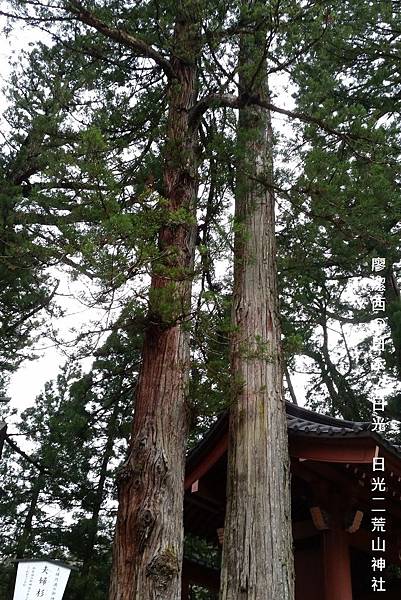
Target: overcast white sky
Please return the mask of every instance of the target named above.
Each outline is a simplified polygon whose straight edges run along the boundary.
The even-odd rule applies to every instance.
[[[12,399],[12,404],[21,410],[31,405],[36,397],[42,390],[45,382],[57,376],[59,367],[65,362],[66,357],[56,346],[52,346],[48,339],[43,339],[33,346],[40,358],[33,361],[26,361],[11,378],[8,394]],[[0,85],[2,89],[11,71],[9,62],[30,42],[38,39],[38,33],[25,29],[19,28],[6,37],[0,35]],[[78,302],[69,299],[63,302],[67,312],[66,317],[58,321],[56,326],[67,338],[71,327],[77,328],[81,324],[86,323],[94,315]],[[59,291],[66,294],[70,292],[71,283],[65,274],[61,279],[61,285]],[[4,96],[0,92],[0,111],[3,112],[6,106]],[[91,361],[84,361],[84,367],[89,367]],[[4,24],[4,19],[0,17],[0,27]]]
[[[41,390],[45,381],[57,371],[61,358],[57,352],[56,351],[46,352],[43,358],[31,363],[25,363],[12,378],[8,393],[12,397],[14,406],[22,409],[32,404],[33,400]],[[0,84],[2,89],[5,82],[10,73],[10,64],[13,54],[17,53],[30,41],[35,39],[33,33],[26,30],[17,29],[18,31],[11,33],[6,39],[2,34],[0,37]],[[6,106],[2,92],[0,95],[0,111],[2,112]],[[0,17],[0,26],[4,25],[4,19]]]

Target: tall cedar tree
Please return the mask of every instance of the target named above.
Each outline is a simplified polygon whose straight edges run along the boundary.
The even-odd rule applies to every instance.
[[[159,231],[160,261],[154,266],[149,296],[149,309],[143,347],[141,372],[136,394],[134,419],[128,455],[118,477],[118,511],[113,552],[113,563],[109,595],[110,600],[178,599],[180,595],[183,531],[182,525],[183,483],[185,459],[185,442],[187,431],[186,397],[189,368],[189,352],[188,333],[184,322],[190,309],[191,275],[196,235],[194,210],[197,187],[195,147],[196,137],[190,126],[189,115],[195,99],[199,6],[193,2],[179,2],[176,8],[176,22],[171,47],[170,61],[135,37],[106,25],[76,2],[70,2],[67,7],[78,19],[114,40],[125,42],[139,53],[148,57],[163,69],[168,79],[168,121],[164,160],[164,194],[172,220]],[[178,210],[182,216],[178,222],[173,218]]]
[[[158,235],[159,257],[153,262],[139,381],[136,392],[132,432],[127,458],[118,474],[118,511],[113,550],[113,562],[109,594],[110,600],[147,600],[158,598],[177,600],[180,596],[183,537],[183,485],[188,414],[186,403],[189,369],[189,337],[186,322],[189,318],[192,274],[196,235],[195,202],[198,184],[196,163],[197,123],[193,128],[190,122],[190,111],[195,103],[197,90],[196,80],[198,57],[200,2],[183,0],[174,7],[175,25],[168,34],[161,52],[139,37],[115,25],[117,8],[90,11],[79,2],[61,2],[57,8],[67,11],[68,17],[96,30],[101,38],[128,48],[135,56],[147,59],[155,72],[161,72],[166,85],[168,111],[163,161],[163,184],[161,194],[167,217]],[[41,3],[22,2],[17,5],[29,11],[33,3],[39,15],[48,22],[59,17],[56,4],[49,7]],[[130,8],[126,8],[124,16],[130,15]],[[142,15],[136,19],[142,23]]]
[[[190,123],[191,110],[196,102],[196,75],[199,50],[198,22],[200,6],[197,2],[183,1],[175,7],[175,26],[161,53],[139,38],[105,23],[77,2],[69,2],[62,5],[74,18],[115,43],[127,46],[135,55],[149,59],[156,71],[161,70],[165,81],[168,109],[164,154],[162,199],[167,217],[159,233],[159,260],[153,261],[153,266],[142,355],[142,366],[136,393],[132,433],[127,458],[118,475],[118,509],[109,597],[113,599],[180,598],[183,537],[183,485],[188,414],[186,403],[189,369],[189,333],[185,320],[189,318],[193,261],[196,237],[195,197],[197,193],[196,150],[198,121]],[[20,4],[29,10],[30,2]],[[164,57],[169,51],[171,60]],[[43,4],[42,9],[49,15]]]
[[[119,475],[118,511],[113,556],[113,564],[109,600],[124,600],[179,599],[180,593],[183,534],[182,518],[185,444],[188,423],[185,401],[189,368],[189,342],[184,319],[190,308],[191,288],[190,274],[195,246],[194,210],[197,184],[194,136],[189,127],[189,111],[194,102],[196,91],[197,7],[194,3],[180,4],[175,27],[169,93],[168,126],[164,173],[165,196],[172,213],[179,210],[184,211],[192,218],[187,223],[168,225],[162,228],[158,242],[164,258],[152,276],[150,295],[150,309],[143,347],[141,370],[136,397],[132,435],[128,457]]]
[[[183,451],[185,436],[185,418],[184,401],[188,360],[186,333],[181,321],[188,311],[190,270],[194,243],[194,228],[191,222],[196,186],[195,134],[197,123],[210,105],[244,109],[240,121],[240,128],[246,141],[250,127],[246,120],[259,124],[253,129],[261,135],[263,118],[257,109],[251,110],[250,105],[262,106],[316,125],[327,133],[347,142],[345,134],[335,135],[336,122],[326,125],[318,110],[315,117],[275,108],[263,94],[263,82],[258,75],[249,86],[248,59],[245,47],[250,41],[243,41],[240,96],[215,94],[211,87],[192,112],[192,130],[188,115],[195,99],[197,40],[196,8],[191,3],[179,4],[173,43],[168,36],[158,43],[165,46],[161,52],[138,37],[108,23],[130,23],[129,19],[110,18],[106,7],[93,10],[104,18],[104,22],[77,2],[59,3],[82,22],[96,29],[99,34],[131,50],[134,55],[147,58],[163,71],[169,83],[169,128],[165,152],[163,196],[167,199],[171,220],[160,232],[160,249],[163,258],[156,266],[152,280],[148,321],[143,354],[143,365],[137,400],[135,421],[129,457],[120,479],[120,512],[117,527],[115,561],[111,598],[160,597],[177,599],[179,594],[179,569],[182,534],[181,530]],[[267,297],[267,310],[256,339],[254,325],[249,325],[251,315],[237,324],[244,327],[244,339],[235,331],[233,346],[233,367],[245,366],[234,384],[236,396],[246,403],[244,379],[254,367],[256,398],[276,392],[277,412],[270,413],[274,403],[259,403],[266,411],[263,422],[272,432],[277,418],[284,423],[280,389],[263,389],[265,384],[255,365],[259,364],[271,371],[268,383],[280,380],[279,338],[274,301]],[[258,236],[244,234],[237,230],[236,251],[239,246],[244,257],[236,264],[236,296],[237,316],[242,318],[239,282],[257,281],[265,260]],[[266,167],[256,157],[256,151],[264,148],[260,137],[244,142],[247,160],[242,159],[242,170],[256,170],[256,181],[266,179]],[[226,29],[224,35],[233,32],[240,35],[255,30],[260,43],[254,45],[255,57],[265,45],[266,29],[260,25],[269,22],[261,10],[251,29],[242,25]],[[269,209],[272,198],[258,186],[249,191],[239,175],[238,201],[243,198],[245,207],[251,206],[256,196],[268,198],[259,208],[259,216]],[[294,5],[293,24],[303,37],[309,20],[302,18],[306,9]],[[264,219],[257,220],[253,212],[247,209],[250,233],[255,226],[261,235]],[[248,595],[255,592],[245,570],[253,567],[247,561],[241,568],[242,583],[248,586]],[[316,38],[321,37],[321,24],[334,22],[332,17],[322,15],[322,19],[310,19],[316,27]],[[275,487],[282,478],[273,477],[273,496],[279,508],[283,501]],[[309,39],[306,47],[301,43],[295,54],[308,56]],[[13,4],[36,8],[41,2],[14,2]],[[290,61],[286,59],[270,70],[286,69]],[[261,427],[258,448],[267,449],[261,439],[266,430]],[[275,273],[267,253],[268,275]],[[250,520],[245,541],[251,545]],[[282,565],[290,570],[290,563],[284,560]],[[265,573],[271,557],[262,566]],[[259,467],[265,464],[263,460],[254,462]],[[261,278],[261,286],[266,284],[267,279]],[[119,12],[113,5],[109,12]],[[254,318],[261,317],[255,308]],[[273,518],[279,518],[275,507]],[[265,62],[260,55],[260,67]],[[254,286],[261,293],[263,287]],[[272,573],[280,577],[274,567]],[[252,244],[258,244],[257,253]],[[233,430],[237,421],[233,418]],[[169,51],[170,61],[165,58]]]
[[[232,397],[230,420],[227,508],[224,533],[221,591],[222,600],[277,598],[281,600],[292,600],[294,596],[289,480],[289,463],[284,395],[282,388],[282,357],[278,307],[274,204],[274,195],[266,183],[272,182],[272,134],[269,112],[258,107],[243,107],[239,113],[237,142],[241,154],[238,161],[235,213],[234,282],[232,313],[233,330],[231,351]],[[267,101],[269,97],[265,52],[266,28],[260,28],[259,32],[241,36],[239,55],[239,74],[240,90],[247,94],[254,94]],[[252,26],[260,14],[260,5],[249,2],[244,8],[243,18]]]

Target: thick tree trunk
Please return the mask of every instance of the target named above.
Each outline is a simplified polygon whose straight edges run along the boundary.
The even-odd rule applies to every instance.
[[[141,371],[137,392],[131,441],[128,457],[119,475],[118,488],[119,503],[113,554],[113,565],[109,596],[110,600],[180,600],[183,535],[183,489],[187,424],[186,398],[189,367],[189,344],[187,328],[182,320],[190,309],[191,279],[196,234],[195,223],[195,200],[197,189],[195,149],[196,137],[189,127],[188,118],[196,94],[196,10],[187,2],[185,12],[180,5],[175,32],[175,46],[171,61],[176,77],[170,84],[167,141],[165,150],[164,195],[168,202],[167,210],[175,215],[159,234],[161,259],[152,276],[149,304],[148,324],[144,342]],[[184,222],[176,225],[178,209]]]
[[[232,355],[232,402],[230,414],[229,462],[226,517],[224,534],[221,591],[221,600],[294,600],[292,543],[290,505],[290,478],[285,405],[282,384],[283,369],[276,280],[276,251],[274,227],[274,199],[271,189],[260,181],[272,181],[272,137],[269,114],[259,107],[247,107],[240,111],[238,127],[238,146],[241,153],[237,178],[235,237]],[[268,94],[265,62],[263,56],[266,35],[260,32],[241,41],[240,56],[240,86],[243,92],[256,93],[265,98]]]

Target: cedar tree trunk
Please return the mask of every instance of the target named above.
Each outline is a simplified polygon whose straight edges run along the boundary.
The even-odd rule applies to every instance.
[[[196,137],[189,125],[189,109],[193,106],[196,90],[196,70],[197,36],[196,11],[191,3],[179,3],[171,61],[175,74],[169,85],[169,110],[164,172],[164,195],[168,203],[167,210],[172,217],[162,229],[159,235],[160,260],[153,273],[149,299],[149,311],[142,356],[142,364],[136,397],[133,427],[128,457],[118,477],[118,511],[113,552],[113,564],[109,595],[109,600],[179,600],[180,596],[183,543],[183,490],[185,459],[185,445],[188,426],[186,403],[187,384],[189,369],[189,344],[187,328],[183,320],[190,310],[191,282],[196,235],[195,222],[195,201],[197,190],[196,161]],[[175,218],[180,210],[180,219]]]
[[[282,386],[283,369],[276,275],[276,250],[274,226],[274,199],[272,190],[266,183],[272,182],[272,136],[269,113],[261,108],[248,106],[240,110],[237,141],[240,154],[238,164],[235,217],[233,324],[231,355],[232,381],[232,401],[230,415],[229,461],[227,491],[227,507],[225,524],[220,599],[225,600],[293,600],[294,596],[290,496],[290,477],[285,405]],[[263,54],[267,32],[259,32],[242,38],[239,56],[240,89],[244,93],[258,94],[264,99],[268,99],[266,65]]]

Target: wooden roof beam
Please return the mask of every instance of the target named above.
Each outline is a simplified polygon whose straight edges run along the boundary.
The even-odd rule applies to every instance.
[[[211,449],[194,468],[187,473],[185,479],[185,490],[191,489],[192,484],[203,477],[219,460],[227,451],[228,445],[228,433],[224,433],[224,434]]]
[[[376,449],[376,445],[368,438],[357,440],[336,439],[330,440],[325,439],[321,440],[314,438],[292,438],[290,441],[290,455],[302,461],[312,460],[313,461],[333,463],[360,463],[364,464],[371,463],[375,455]]]

